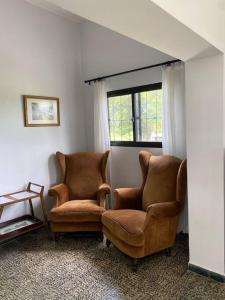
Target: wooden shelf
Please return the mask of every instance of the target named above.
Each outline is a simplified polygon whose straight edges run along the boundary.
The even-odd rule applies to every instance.
[[[40,228],[44,226],[44,222],[30,215],[24,215],[24,216],[10,220],[0,224],[0,243],[2,243],[8,240],[18,236],[34,230]]]
[[[17,236],[44,226],[48,226],[47,215],[45,210],[43,193],[44,191],[44,186],[29,182],[27,189],[17,192],[13,192],[13,193],[0,196],[0,220],[3,211],[6,206],[12,205],[16,203],[22,202],[29,201],[30,208],[31,212],[31,215],[25,215],[19,218],[16,218],[0,224],[0,243]],[[44,220],[44,222],[40,220],[35,217],[34,212],[32,200],[39,197],[41,204]]]
[[[0,206],[5,206],[20,202],[21,202],[38,197],[41,195],[38,193],[26,190],[24,190],[19,192],[13,193],[6,195],[0,197]]]

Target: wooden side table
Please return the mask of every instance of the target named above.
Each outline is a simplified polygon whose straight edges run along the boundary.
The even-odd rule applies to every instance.
[[[29,182],[27,189],[17,192],[0,196],[0,220],[3,211],[6,206],[12,205],[16,203],[22,202],[29,201],[29,203],[31,214],[29,215],[25,215],[21,217],[10,220],[0,224],[0,243],[4,242],[19,235],[23,234],[44,226],[48,226],[47,216],[44,203],[44,198],[43,194],[44,190],[44,186]],[[36,218],[34,212],[32,201],[34,199],[39,199],[40,199],[44,220],[44,222]]]

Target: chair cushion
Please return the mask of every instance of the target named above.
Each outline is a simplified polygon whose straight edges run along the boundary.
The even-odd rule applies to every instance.
[[[162,156],[151,156],[149,161],[149,165],[148,172],[143,192],[142,207],[146,211],[148,206],[155,203],[176,201],[176,194],[177,176],[178,172],[181,162],[181,160],[169,155],[164,155]]]
[[[128,244],[135,247],[139,247],[144,245],[144,236],[143,227],[146,215],[146,212],[137,210],[123,209],[121,210],[109,210],[104,212],[102,216],[102,220],[103,226],[105,226],[114,236]]]
[[[106,210],[104,208],[99,206],[97,201],[95,200],[71,200],[64,203],[60,206],[52,209],[51,212],[51,220],[54,222],[101,222],[101,217],[102,213]]]

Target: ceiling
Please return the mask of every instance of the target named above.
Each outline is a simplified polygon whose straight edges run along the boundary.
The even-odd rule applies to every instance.
[[[190,28],[195,32],[199,34],[216,47],[225,53],[225,0],[188,0],[190,1],[182,0],[150,0]]]
[[[72,20],[77,23],[82,23],[88,20],[116,32],[135,40],[152,48],[154,48],[162,52],[185,61],[192,59],[200,55],[207,55],[218,50],[203,38],[185,25],[175,17],[168,13],[150,0],[80,0],[24,0],[26,1]]]

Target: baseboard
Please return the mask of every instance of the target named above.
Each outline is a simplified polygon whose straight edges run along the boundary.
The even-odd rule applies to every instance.
[[[188,266],[188,270],[190,270],[191,271],[207,277],[209,277],[219,282],[220,282],[224,283],[225,281],[225,276],[208,270],[195,265],[189,263]]]

